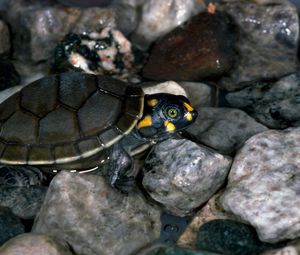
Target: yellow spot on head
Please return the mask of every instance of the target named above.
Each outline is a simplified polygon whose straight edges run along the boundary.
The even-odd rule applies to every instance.
[[[169,133],[174,133],[176,130],[176,128],[174,124],[167,120],[164,122],[165,128],[166,126],[166,131],[171,132]]]
[[[154,107],[158,102],[158,100],[154,98],[155,99],[151,99],[147,101],[147,104],[152,107]]]
[[[192,121],[193,119],[192,115],[189,111],[185,116],[185,117],[188,121]]]
[[[190,112],[195,110],[194,109],[192,106],[185,102],[183,102],[184,107]]]
[[[140,121],[138,123],[137,127],[138,129],[151,126],[152,124],[152,120],[151,116],[148,115],[146,116]]]

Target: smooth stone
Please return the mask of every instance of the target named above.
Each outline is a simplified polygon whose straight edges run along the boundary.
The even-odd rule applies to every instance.
[[[40,209],[46,195],[47,187],[40,186],[16,187],[5,185],[0,185],[0,206],[4,206],[10,208],[14,214],[23,219],[32,219],[36,216]]]
[[[227,94],[226,99],[232,107],[240,108],[244,110],[263,124],[271,128],[280,129],[286,128],[292,126],[300,126],[300,71],[286,76],[274,82],[256,82],[251,85],[251,87],[245,88],[239,91]]]
[[[12,2],[11,2],[6,12],[7,19],[11,26],[14,38],[14,58],[28,63],[32,62],[35,63],[47,60],[52,57],[55,46],[67,33],[71,32],[80,33],[94,31],[98,31],[107,26],[115,27],[115,12],[110,8],[102,8],[98,7],[88,8],[83,8],[67,7],[47,2],[38,2],[28,5],[27,0],[17,0]]]
[[[153,206],[149,205],[138,191],[125,195],[118,192],[109,186],[103,177],[92,175],[84,175],[62,171],[54,177],[51,183],[44,203],[35,221],[32,232],[49,234],[68,242],[76,254],[102,255],[109,254],[127,255],[132,253],[153,242],[154,240],[159,238],[160,230],[160,210]]]
[[[8,241],[2,246],[0,248],[0,254],[3,255],[73,255],[68,245],[65,241],[57,239],[56,237],[46,235],[31,233],[27,233],[25,234],[19,235]]]
[[[4,60],[0,60],[0,90],[4,90],[6,89],[20,84],[20,77],[13,64],[9,61]]]
[[[205,107],[198,107],[198,116],[194,124],[186,130],[199,143],[203,144],[212,148],[223,154],[231,154],[237,151],[244,143],[247,139],[256,134],[267,130],[267,128],[248,115],[244,112],[238,109]]]
[[[230,18],[223,13],[217,12],[213,14],[207,12],[203,12],[193,17],[187,22],[173,30],[161,38],[157,40],[150,53],[148,61],[145,65],[142,73],[145,78],[156,80],[196,81],[209,77],[214,77],[219,76],[227,72],[231,67],[233,63],[234,53],[233,49],[235,36]]]
[[[231,159],[185,139],[175,140],[177,139],[169,139],[154,146],[152,150],[148,155],[145,161],[143,172],[143,178],[142,182],[143,186],[150,197],[161,204],[168,211],[177,216],[184,216],[189,215],[197,208],[207,201],[221,186],[225,182],[231,163]]]
[[[11,46],[9,30],[7,24],[2,20],[0,20],[0,35],[1,33],[0,42],[0,55],[8,56]]]
[[[201,250],[205,250],[222,254],[235,255],[253,255],[258,254],[264,251],[272,248],[277,246],[266,243],[261,242],[258,238],[254,228],[248,225],[238,222],[238,221],[218,219],[216,220],[210,221],[202,225],[199,229],[197,237],[197,248]]]
[[[239,37],[236,41],[236,50],[238,54],[238,60],[229,73],[221,79],[218,85],[230,91],[239,89],[248,86],[248,82],[264,79],[271,79],[294,72],[299,69],[297,56],[299,36],[299,23],[298,12],[294,5],[288,1],[236,1],[226,0],[221,2],[217,5],[217,9],[228,13],[234,20],[239,31]]]
[[[189,248],[192,249],[196,249],[196,244],[197,234],[200,227],[207,222],[218,219],[230,219],[235,220],[234,216],[230,214],[225,212],[219,204],[218,198],[222,192],[219,192],[216,194],[211,198],[209,200],[201,209],[194,214],[190,223],[178,240],[176,244],[181,247]]]
[[[135,255],[218,255],[217,253],[213,253],[205,251],[199,251],[187,249],[179,247],[172,247],[158,246],[156,247],[150,248],[146,251],[144,251]]]
[[[300,237],[300,226],[298,223],[300,220],[300,200],[299,196],[300,188],[300,128],[291,128],[283,131],[273,130],[266,131],[251,137],[237,154],[234,159],[228,179],[228,184],[224,193],[221,197],[220,201],[224,209],[240,218],[254,227],[261,241],[274,243],[282,240]]]
[[[19,218],[15,215],[13,213],[9,208],[0,206],[0,246],[10,239],[20,234],[24,233],[25,229]],[[1,247],[0,250],[0,254],[3,255],[1,252]]]
[[[190,0],[166,0],[162,1],[152,0],[147,0],[149,1],[144,1],[142,6],[140,7],[141,11],[140,17],[137,28],[131,37],[131,41],[138,46],[143,49],[147,49],[149,45],[153,42],[158,38],[166,34],[176,27],[179,26],[190,18],[197,13],[205,8],[205,4],[202,0],[198,1]]]

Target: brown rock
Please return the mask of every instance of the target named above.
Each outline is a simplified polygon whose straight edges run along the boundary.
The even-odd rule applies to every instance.
[[[220,75],[229,70],[233,62],[233,48],[234,34],[232,30],[232,25],[229,17],[222,13],[218,12],[213,14],[205,12],[195,16],[188,22],[182,26],[178,27],[157,41],[152,50],[147,64],[145,66],[143,72],[144,77],[155,80],[182,80],[195,81],[203,78]]]

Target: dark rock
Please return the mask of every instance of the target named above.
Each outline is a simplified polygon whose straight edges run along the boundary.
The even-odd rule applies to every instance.
[[[163,205],[171,213],[178,216],[185,216],[190,214],[205,202],[218,190],[225,180],[231,164],[231,159],[208,149],[200,146],[188,140],[183,139],[179,140],[169,139],[153,147],[145,162],[145,165],[143,170],[144,174],[142,183],[147,193],[156,201]]]
[[[19,218],[13,214],[13,212],[8,208],[0,206],[0,246],[8,240],[20,234],[24,233],[24,227],[21,222]],[[0,254],[2,255],[1,250],[0,248]]]
[[[14,86],[19,85],[20,81],[20,77],[14,66],[11,62],[4,60],[0,60],[0,90],[3,90]]]
[[[127,195],[122,194],[111,188],[101,176],[79,174],[63,171],[54,177],[50,185],[45,201],[33,226],[33,232],[50,234],[68,242],[76,254],[103,255],[109,254],[128,255],[148,245],[159,238],[160,228],[160,210],[146,203],[144,197],[137,191]]]
[[[206,223],[201,226],[198,232],[197,241],[196,247],[201,250],[205,250],[222,254],[227,255],[256,255],[268,249],[274,248],[279,246],[277,246],[261,242],[258,238],[255,231],[251,226],[235,221],[227,219],[229,220],[214,220]]]
[[[5,56],[9,55],[10,50],[11,46],[9,30],[7,25],[4,21],[0,20],[0,35],[1,33],[0,41],[0,54],[1,56]],[[1,71],[1,67],[0,69]]]
[[[232,30],[233,26],[229,18],[225,14],[218,12],[213,14],[206,12],[194,16],[190,21],[175,29],[157,41],[151,51],[149,59],[143,70],[144,77],[155,80],[180,80],[195,81],[203,78],[221,75],[228,71],[232,65],[233,59],[234,34]]]
[[[297,71],[299,67],[297,56],[299,36],[299,23],[298,12],[294,5],[287,0],[279,1],[238,1],[224,0],[216,8],[229,14],[233,19],[237,25],[239,32],[239,37],[236,42],[236,49],[239,57],[237,62],[228,74],[222,78],[218,85],[230,91],[239,89],[248,86],[248,82],[264,79],[276,78]]]
[[[147,249],[149,250],[136,254],[139,255],[218,255],[218,254],[205,251],[199,251],[181,248],[179,247],[172,247],[156,246],[158,247],[154,247]]]
[[[220,153],[229,154],[233,153],[242,146],[247,139],[256,134],[267,130],[267,128],[261,124],[257,122],[243,111],[237,109],[225,108],[199,107],[198,112],[198,116],[195,123],[186,130],[198,142],[206,145],[216,150]]]
[[[253,82],[250,87],[244,89],[236,92],[229,93],[226,97],[231,106],[245,110],[249,114],[265,125],[271,128],[280,129],[286,128],[292,126],[300,126],[300,74],[299,72],[291,74],[273,82]]]
[[[0,247],[0,254],[3,255],[70,255],[74,254],[70,250],[69,245],[64,241],[51,236],[39,234],[29,233],[19,235],[12,239],[6,242],[4,245]]]

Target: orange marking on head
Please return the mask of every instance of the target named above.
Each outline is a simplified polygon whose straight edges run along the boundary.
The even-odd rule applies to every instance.
[[[158,102],[158,100],[154,98],[155,99],[151,99],[147,101],[147,104],[152,107],[154,107]]]
[[[171,133],[174,133],[176,130],[176,128],[174,124],[167,120],[164,122],[164,126],[165,125],[167,131]]]
[[[211,14],[214,14],[216,11],[216,5],[212,3],[209,3],[207,7],[207,12]]]
[[[185,102],[183,102],[184,107],[190,112],[195,110],[194,109],[192,106]]]
[[[138,129],[151,126],[152,124],[152,120],[151,116],[148,115],[146,116],[140,121],[138,123],[137,127]]]

